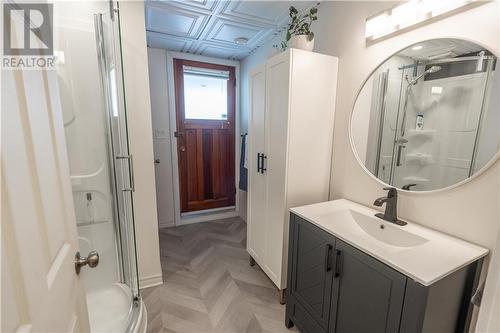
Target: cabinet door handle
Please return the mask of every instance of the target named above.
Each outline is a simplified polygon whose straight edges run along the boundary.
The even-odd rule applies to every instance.
[[[324,263],[325,267],[325,271],[328,272],[331,270],[330,259],[330,254],[333,247],[331,244],[326,244],[325,251],[325,259]]]
[[[261,166],[261,155],[262,155],[261,153],[257,153],[257,172],[259,173],[261,172],[260,168],[261,168],[260,164]]]
[[[264,167],[264,164],[268,165],[267,164],[267,156],[264,154],[262,154],[261,165],[261,172],[262,174],[268,169]]]
[[[334,277],[336,278],[340,277],[340,276],[342,272],[342,253],[340,250],[336,250],[336,257],[335,272]]]

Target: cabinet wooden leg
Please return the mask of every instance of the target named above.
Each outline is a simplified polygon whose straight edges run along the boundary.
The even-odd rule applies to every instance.
[[[286,302],[286,289],[282,289],[280,290],[279,291],[279,301],[281,305],[284,305]]]
[[[256,262],[255,261],[252,256],[249,256],[249,264],[250,266],[254,266]]]
[[[292,328],[294,325],[291,319],[289,318],[285,318],[285,327],[288,329]]]

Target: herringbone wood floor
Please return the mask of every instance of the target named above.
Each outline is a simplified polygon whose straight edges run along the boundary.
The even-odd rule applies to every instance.
[[[160,229],[160,248],[164,285],[141,290],[148,312],[148,332],[212,332],[216,333],[231,332],[289,332],[284,325],[284,307],[278,303],[278,291],[257,265],[251,267],[246,249],[246,225],[239,217],[211,222],[201,223],[166,229]]]

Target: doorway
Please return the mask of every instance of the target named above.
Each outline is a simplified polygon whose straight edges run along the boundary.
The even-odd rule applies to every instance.
[[[175,110],[176,120],[177,155],[178,165],[180,210],[181,214],[233,207],[235,203],[236,190],[235,185],[235,98],[236,92],[235,67],[182,59],[174,59]]]

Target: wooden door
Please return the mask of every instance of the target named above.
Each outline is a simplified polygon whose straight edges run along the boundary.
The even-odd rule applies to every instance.
[[[235,68],[226,66],[178,59],[174,59],[174,73],[176,106],[177,146],[179,178],[181,213],[210,209],[233,206],[235,202],[235,125]],[[185,89],[192,89],[186,82],[193,71],[197,71],[199,76],[203,77],[203,72],[216,76],[217,71],[221,76],[228,74],[225,82],[227,99],[226,110],[221,110],[221,117],[211,115],[203,119],[203,112],[196,115],[191,110],[191,105],[196,102],[191,96],[196,95]],[[201,102],[207,103],[207,109],[211,103],[208,99]]]
[[[291,240],[293,244],[290,255],[292,256],[291,267],[289,267],[291,276],[289,288],[289,292],[295,302],[299,303],[309,314],[317,324],[321,325],[324,332],[328,329],[329,322],[332,284],[334,273],[335,262],[334,251],[336,239],[324,231],[304,220],[292,214],[292,220]],[[306,325],[306,323],[298,323],[301,324]]]
[[[4,70],[2,74],[2,175],[1,223],[2,237],[2,315],[1,332],[90,332],[83,283],[75,272],[74,257],[78,249],[76,223],[73,205],[60,102],[58,94],[56,72],[49,70]]]
[[[267,231],[266,214],[267,205],[266,194],[266,176],[264,172],[260,170],[258,163],[260,162],[259,154],[265,154],[265,92],[266,86],[265,82],[266,78],[265,65],[259,65],[250,72],[249,87],[250,110],[249,117],[249,134],[247,139],[249,140],[248,163],[248,236],[247,248],[250,254],[262,267],[265,262],[268,235]]]
[[[388,333],[393,332],[398,332],[400,323],[406,284],[406,277],[386,265],[341,241],[337,239],[336,246],[336,256],[339,261],[336,272],[331,310],[330,327],[329,332],[333,333],[358,332]]]

